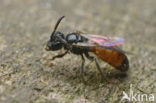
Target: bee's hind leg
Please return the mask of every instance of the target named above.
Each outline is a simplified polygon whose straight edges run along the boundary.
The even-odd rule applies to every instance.
[[[89,60],[94,61],[95,61],[96,66],[101,76],[101,81],[103,81],[103,78],[104,76],[98,62],[96,58],[92,56],[89,55],[87,51],[85,54],[85,55]]]
[[[80,74],[83,82],[86,84],[86,82],[84,76],[84,68],[85,60],[83,54],[81,55],[82,61],[81,70]]]

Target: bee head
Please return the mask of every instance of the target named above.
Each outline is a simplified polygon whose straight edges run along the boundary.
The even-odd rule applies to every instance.
[[[53,51],[61,49],[63,47],[63,43],[62,43],[60,39],[59,41],[59,38],[64,39],[64,34],[60,32],[56,32],[56,30],[58,26],[61,21],[65,16],[63,16],[59,18],[56,24],[52,33],[50,37],[50,40],[48,41],[45,49],[48,51]]]

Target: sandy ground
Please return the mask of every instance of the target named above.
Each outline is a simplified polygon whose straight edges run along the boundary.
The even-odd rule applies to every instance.
[[[1,0],[0,3],[0,103],[26,103],[30,102],[43,103],[93,103],[120,103],[123,95],[122,92],[129,93],[130,88],[130,84],[132,84],[134,93],[143,94],[154,94],[156,103],[156,45],[155,47],[156,39],[156,0],[80,0],[15,0]],[[65,34],[79,30],[94,34],[114,36],[118,36],[124,38],[126,42],[123,46],[123,49],[134,54],[127,54],[130,64],[130,70],[125,74],[123,74],[103,62],[100,63],[106,79],[111,82],[102,81],[102,84],[100,81],[100,76],[96,69],[94,64],[92,63],[90,67],[86,69],[86,73],[85,77],[88,83],[84,85],[79,74],[79,70],[81,62],[79,56],[69,54],[63,58],[52,61],[48,61],[44,59],[57,54],[59,52],[48,52],[44,50],[47,41],[58,18],[64,14],[66,18],[61,24],[59,30],[65,33]],[[127,101],[121,101],[124,103]],[[140,102],[144,103],[145,101]]]

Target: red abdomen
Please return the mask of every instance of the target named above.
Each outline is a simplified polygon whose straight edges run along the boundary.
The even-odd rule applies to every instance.
[[[126,55],[120,52],[106,49],[94,48],[93,49],[93,53],[97,55],[97,57],[98,57],[102,60],[106,62],[117,69],[124,72],[125,71],[127,71],[129,67],[129,62]]]

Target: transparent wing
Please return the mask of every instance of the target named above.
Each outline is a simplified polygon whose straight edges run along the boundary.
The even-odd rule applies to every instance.
[[[81,34],[83,37],[88,38],[88,42],[91,44],[95,44],[106,47],[110,47],[120,45],[124,43],[124,39],[123,38],[115,37],[105,36],[99,35],[85,34]]]
[[[124,51],[118,46],[124,43],[124,39],[117,37],[113,37],[98,35],[86,34],[80,33],[80,35],[88,39],[88,41],[86,42],[80,42],[76,44],[71,45],[74,46],[81,48],[83,47],[84,48],[88,48],[92,49],[95,48],[99,48],[104,49],[111,50],[123,53],[128,53]]]

